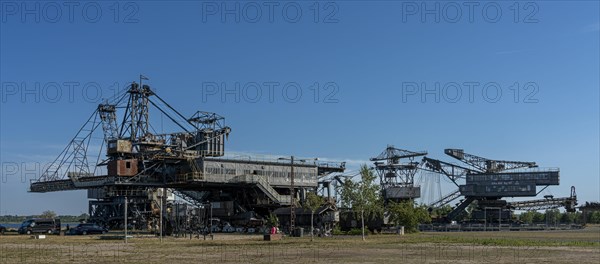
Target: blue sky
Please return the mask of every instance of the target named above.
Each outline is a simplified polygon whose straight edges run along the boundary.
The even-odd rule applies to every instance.
[[[27,193],[29,179],[36,176],[35,162],[45,163],[57,156],[102,99],[143,74],[150,78],[149,83],[165,99],[187,116],[201,110],[221,113],[233,130],[226,148],[230,151],[323,158],[350,162],[354,166],[378,154],[389,144],[411,150],[428,150],[431,157],[449,160],[443,153],[443,148],[464,148],[467,152],[495,159],[535,161],[542,167],[561,167],[561,185],[551,187],[543,193],[568,197],[571,185],[576,186],[580,201],[598,201],[600,185],[599,5],[596,1],[562,2],[476,2],[471,17],[464,2],[390,2],[386,1],[280,2],[216,2],[168,1],[130,2],[102,1],[68,7],[62,2],[1,2],[0,10],[0,77],[2,85],[0,112],[0,151],[3,177],[0,186],[0,214],[35,214],[49,208],[65,215],[87,212],[86,193],[82,191],[40,194]]]

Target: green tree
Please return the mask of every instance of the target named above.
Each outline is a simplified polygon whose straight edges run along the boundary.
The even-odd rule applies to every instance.
[[[441,206],[443,207],[436,208],[432,210],[432,215],[433,215],[438,218],[445,216],[453,210],[451,205],[445,204],[447,205]]]
[[[536,223],[543,223],[545,220],[545,215],[536,211],[533,211],[533,222]]]
[[[560,219],[560,211],[557,209],[547,209],[545,213],[546,224],[551,225],[557,224]]]
[[[427,207],[428,206],[422,205],[421,206],[415,207],[415,213],[416,213],[419,220],[419,223],[431,223],[432,220]]]
[[[77,217],[79,221],[80,220],[83,219],[83,220],[87,220],[89,217],[90,216],[86,213],[84,213],[82,214]]]
[[[345,180],[340,191],[341,202],[343,207],[352,208],[356,218],[361,218],[362,228],[362,239],[365,240],[365,216],[368,219],[372,219],[383,214],[383,201],[380,195],[380,186],[374,183],[376,177],[371,169],[364,165],[360,168],[361,182],[355,182],[349,179]]]
[[[600,211],[596,211],[589,214],[589,219],[588,223],[597,224],[599,224],[600,222]]]
[[[578,224],[582,223],[582,213],[580,212],[576,212],[572,214],[574,214],[574,223]]]
[[[389,219],[394,225],[398,226],[402,225],[406,227],[407,232],[411,232],[412,228],[416,226],[418,222],[417,218],[413,211],[413,206],[411,202],[407,201],[400,202],[398,203],[391,201],[388,205]]]
[[[44,211],[40,216],[42,218],[49,218],[51,219],[56,218],[57,214],[54,211],[48,210]]]
[[[309,192],[307,195],[306,199],[303,206],[304,208],[311,211],[311,241],[315,240],[314,239],[314,214],[317,209],[323,205],[324,201],[322,197],[313,192]]]
[[[523,222],[528,224],[532,224],[534,221],[534,217],[536,212],[534,211],[528,211],[521,214],[520,213],[519,219]]]
[[[403,201],[398,203],[391,201],[388,205],[388,209],[390,221],[397,226],[405,226],[406,231],[410,233],[418,231],[418,223],[430,223],[431,219],[428,212],[426,207],[423,206],[415,207],[413,201]]]
[[[576,214],[572,212],[565,212],[561,214],[560,221],[561,223],[570,224],[574,223],[575,222]]]

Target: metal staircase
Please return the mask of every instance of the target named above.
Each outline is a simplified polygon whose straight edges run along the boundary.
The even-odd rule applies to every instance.
[[[455,208],[447,215],[447,219],[452,220],[457,219],[461,214],[466,213],[466,210],[465,210],[475,199],[471,197],[466,197],[466,199],[464,200]]]
[[[447,204],[460,197],[461,195],[460,190],[458,189],[444,196],[440,199],[429,204],[429,207],[436,208],[442,207],[443,206]]]
[[[268,182],[264,177],[257,175],[243,175],[235,178],[236,182],[248,183],[249,184],[254,184],[264,193],[275,203],[282,205],[291,205],[291,195],[282,195],[277,192]]]

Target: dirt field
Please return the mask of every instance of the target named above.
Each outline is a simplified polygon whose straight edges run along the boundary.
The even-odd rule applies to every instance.
[[[600,262],[600,226],[573,231],[505,232],[420,233],[402,236],[390,235],[370,235],[365,242],[359,237],[316,238],[314,242],[310,242],[310,238],[286,238],[281,241],[262,242],[262,235],[244,235],[216,234],[214,241],[184,238],[166,238],[161,244],[157,238],[137,237],[131,239],[127,245],[122,241],[101,240],[96,236],[50,236],[43,240],[32,239],[27,236],[8,235],[0,236],[0,263],[210,263],[412,263],[592,263],[596,264]]]

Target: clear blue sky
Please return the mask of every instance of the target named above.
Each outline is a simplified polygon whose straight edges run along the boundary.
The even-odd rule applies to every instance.
[[[426,6],[413,2],[336,1],[317,5],[312,1],[282,2],[270,7],[262,2],[241,2],[236,12],[234,2],[226,2],[234,14],[228,14],[219,3],[182,1],[119,2],[107,1],[94,5],[65,6],[63,2],[27,2],[29,6],[2,1],[0,23],[0,77],[2,84],[0,112],[0,158],[3,165],[0,198],[0,214],[35,214],[49,208],[63,215],[87,212],[86,193],[82,191],[40,194],[27,193],[29,179],[36,176],[35,162],[46,163],[57,155],[99,103],[99,98],[114,93],[115,83],[123,86],[142,73],[150,78],[149,84],[165,99],[187,116],[199,110],[221,113],[233,130],[226,149],[232,151],[349,160],[353,166],[378,154],[389,144],[411,150],[428,150],[431,157],[448,160],[443,153],[444,148],[464,148],[467,152],[495,159],[535,161],[542,167],[561,167],[561,185],[550,187],[546,193],[568,197],[570,185],[576,185],[580,201],[600,201],[599,84],[599,4],[595,1],[544,1],[528,6],[511,2],[482,2],[470,8],[461,2],[427,2]],[[224,83],[227,89],[241,93],[238,100],[222,88],[214,89],[213,83]],[[280,82],[271,95],[266,83]],[[437,23],[435,11],[430,14],[422,11],[434,9],[440,3]],[[468,83],[479,82],[470,96]],[[7,169],[18,163],[18,176]],[[262,94],[257,98],[254,83],[259,83]],[[315,82],[319,82],[319,93],[315,100]],[[302,91],[302,97],[295,97],[296,88]],[[463,93],[458,98],[455,82]],[[286,83],[288,97],[281,95]],[[303,11],[297,18],[296,7]],[[89,95],[82,96],[83,86]],[[425,85],[416,89],[414,83]],[[486,86],[487,96],[481,94]]]

